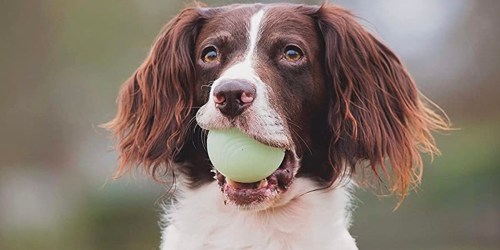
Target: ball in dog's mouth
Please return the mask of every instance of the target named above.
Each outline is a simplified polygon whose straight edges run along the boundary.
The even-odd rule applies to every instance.
[[[248,135],[236,128],[229,128],[231,129],[213,130],[208,131],[206,147],[208,155],[215,169],[229,179],[237,182],[248,183],[257,182],[271,175],[279,166],[283,161],[285,154],[285,149],[265,144]]]
[[[250,183],[242,183],[234,181],[224,176],[215,169],[215,177],[221,190],[225,197],[225,203],[232,204],[244,209],[254,207],[266,202],[271,202],[278,197],[278,195],[286,191],[292,183],[297,166],[297,161],[294,153],[290,150],[286,150],[284,158],[277,170],[267,177],[259,181]]]

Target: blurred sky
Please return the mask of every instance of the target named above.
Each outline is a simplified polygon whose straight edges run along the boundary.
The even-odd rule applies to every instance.
[[[159,202],[165,189],[138,175],[115,181],[109,179],[117,163],[110,134],[97,126],[113,118],[116,109],[115,100],[120,85],[144,59],[154,38],[164,24],[184,6],[186,2],[158,0],[21,0],[0,1],[0,168],[0,249],[151,249],[158,245],[159,236],[156,222]],[[353,232],[363,249],[499,249],[500,243],[500,111],[500,42],[500,0],[411,0],[349,1],[331,1],[352,9],[364,25],[384,40],[401,56],[422,92],[443,108],[459,130],[436,137],[444,155],[427,164],[422,187],[394,213],[394,200],[378,198],[370,191],[360,190],[355,193],[360,199],[354,218]],[[206,1],[211,6],[226,4],[232,1]]]

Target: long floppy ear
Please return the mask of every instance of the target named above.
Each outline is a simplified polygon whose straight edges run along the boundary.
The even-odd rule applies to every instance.
[[[196,36],[204,19],[199,8],[187,8],[171,20],[163,29],[158,36],[148,56],[142,64],[128,80],[122,85],[118,99],[118,111],[116,117],[104,126],[112,131],[117,140],[120,164],[114,176],[119,177],[138,165],[142,165],[145,171],[155,178],[168,172],[171,161],[175,161],[176,157],[182,148],[189,129],[188,123],[193,116],[193,107],[194,71],[193,52]]]
[[[380,180],[382,173],[389,183],[391,193],[397,193],[403,198],[411,186],[420,182],[422,171],[421,151],[432,155],[438,153],[431,131],[436,130],[447,130],[449,126],[447,118],[433,111],[433,109],[441,110],[422,96],[417,89],[413,80],[397,56],[385,45],[368,32],[356,21],[351,13],[339,7],[327,5],[322,5],[315,15],[324,40],[325,56],[325,68],[332,95],[329,119],[332,135],[329,158],[334,169],[342,169],[342,171],[334,171],[335,179],[347,173],[352,173],[363,164],[368,165]]]

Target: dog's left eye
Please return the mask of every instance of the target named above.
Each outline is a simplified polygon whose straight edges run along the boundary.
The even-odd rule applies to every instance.
[[[300,60],[303,56],[303,53],[301,49],[296,46],[292,45],[290,45],[285,48],[283,58],[290,62],[296,62]]]
[[[219,59],[219,55],[216,47],[214,46],[209,46],[203,50],[201,58],[202,58],[203,62],[207,63],[211,63],[216,61]]]

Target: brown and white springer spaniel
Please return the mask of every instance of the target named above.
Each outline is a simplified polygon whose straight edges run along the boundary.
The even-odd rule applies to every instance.
[[[431,130],[447,129],[447,120],[436,112],[437,107],[420,95],[412,79],[398,57],[385,45],[357,23],[351,13],[342,8],[326,4],[319,6],[287,4],[240,4],[216,8],[194,7],[185,9],[167,24],[156,40],[148,57],[121,89],[118,101],[118,114],[108,125],[117,138],[120,159],[117,177],[139,165],[156,180],[175,181],[177,201],[166,209],[161,249],[357,249],[355,241],[348,231],[350,220],[350,199],[349,188],[353,174],[368,170],[379,180],[386,179],[391,192],[403,197],[412,185],[420,181],[422,164],[420,152],[432,154],[437,152]],[[269,145],[286,149],[286,155],[278,170],[260,182],[244,184],[229,180],[214,170],[204,147],[207,130],[236,127],[257,140]]]

